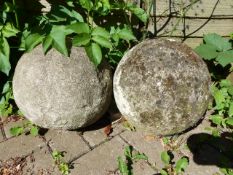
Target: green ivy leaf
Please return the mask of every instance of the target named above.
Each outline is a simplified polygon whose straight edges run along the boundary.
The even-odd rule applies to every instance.
[[[100,36],[104,38],[109,39],[110,37],[110,33],[108,31],[101,27],[95,27],[92,32],[91,35],[94,36]]]
[[[11,135],[16,136],[21,135],[24,131],[23,127],[17,126],[18,127],[14,127],[10,128],[10,131]]]
[[[80,34],[74,37],[72,43],[74,46],[85,46],[89,44],[90,42],[90,35],[85,33],[81,34]]]
[[[111,49],[112,47],[112,46],[111,42],[107,39],[101,36],[93,36],[92,39],[94,41],[103,47]]]
[[[9,81],[7,81],[4,85],[3,87],[2,94],[4,94],[11,91],[11,86]]]
[[[146,15],[146,11],[136,5],[132,3],[127,3],[126,8],[136,16],[143,22],[145,23],[147,22],[149,18],[147,14]]]
[[[20,43],[19,50],[24,51],[26,50],[26,39],[31,33],[29,30],[25,29],[24,29],[22,33],[21,42]]]
[[[32,126],[30,130],[30,134],[34,136],[37,136],[39,132],[39,130],[37,126]]]
[[[233,117],[229,117],[228,119],[227,117],[226,123],[229,125],[233,126]]]
[[[0,71],[6,74],[7,75],[9,75],[9,72],[11,68],[11,65],[9,60],[10,48],[8,43],[6,39],[7,38],[1,37],[0,38]]]
[[[0,29],[1,31],[4,26],[0,21]]]
[[[124,29],[121,29],[118,33],[119,38],[125,40],[129,41],[132,40],[136,40],[136,38],[133,34],[131,30],[127,28],[122,28]]]
[[[103,8],[103,12],[109,12],[109,11],[111,7],[109,1],[110,0],[101,0]]]
[[[5,23],[7,24],[3,27],[2,32],[4,37],[8,38],[13,36],[17,36],[15,35],[20,31],[14,27],[14,25],[8,22],[9,23]]]
[[[220,137],[220,132],[218,128],[213,128],[212,131],[212,135],[215,137]]]
[[[220,52],[216,59],[220,65],[222,65],[224,67],[229,64],[232,63],[233,63],[233,50],[227,50],[229,51]]]
[[[175,167],[175,171],[178,173],[180,173],[186,169],[187,167],[189,162],[187,158],[186,157],[182,157],[182,158],[178,160]]]
[[[93,64],[97,66],[101,63],[102,59],[102,53],[101,49],[99,45],[95,43],[91,43],[90,45],[85,47],[85,49],[87,53],[87,54],[92,62],[95,63]]]
[[[229,87],[228,88],[228,92],[232,97],[233,95],[233,86]]]
[[[79,2],[82,7],[83,8],[89,11],[92,9],[93,5],[92,1],[88,0],[79,0]]]
[[[71,7],[75,7],[74,2],[73,0],[66,0],[67,5]]]
[[[161,154],[161,160],[162,160],[165,165],[166,163],[166,165],[170,163],[171,159],[171,158],[167,151],[163,151]]]
[[[118,162],[118,167],[120,171],[121,175],[129,175],[129,170],[127,164],[123,161],[121,157],[119,157],[117,158]]]
[[[160,174],[163,175],[169,175],[167,171],[163,169],[161,171],[160,169]]]
[[[221,80],[219,84],[221,88],[222,87],[229,87],[233,85],[231,81],[227,79],[222,79],[224,80]]]
[[[13,12],[14,10],[14,5],[13,4],[9,2],[5,2],[3,6],[3,11],[6,12]]]
[[[89,33],[90,31],[88,24],[83,22],[77,22],[75,23],[74,23],[66,27],[66,29],[68,32],[67,34],[75,33],[80,34],[85,33]]]
[[[61,53],[66,56],[68,56],[68,51],[66,45],[66,39],[67,31],[65,26],[61,25],[57,26],[59,25],[53,25],[52,29],[50,33],[50,36],[53,40],[52,46]]]
[[[217,108],[220,109],[220,108],[225,101],[225,97],[223,93],[221,92],[223,91],[217,90],[216,90],[213,95],[216,103]]]
[[[214,124],[218,125],[222,125],[221,124],[223,120],[223,117],[219,115],[212,115],[211,117],[210,115],[210,119]]]
[[[228,115],[231,117],[233,117],[233,101],[231,101],[229,108]]]
[[[228,39],[226,39],[215,33],[211,33],[211,34],[204,35],[204,40],[206,44],[208,44],[212,45],[219,51],[226,51],[230,49],[231,49],[232,45],[231,47],[231,44]]]
[[[27,52],[29,52],[39,44],[41,43],[44,37],[38,33],[33,33],[28,36],[27,37],[25,40],[25,48]]]
[[[43,49],[44,54],[46,54],[51,47],[52,46],[53,38],[49,35],[47,35],[43,41],[42,43]]]
[[[58,7],[60,11],[61,12],[62,12],[67,15],[70,16],[70,17],[75,19],[76,22],[77,20],[81,22],[83,22],[84,21],[82,16],[77,12],[74,10],[70,10],[64,6],[60,5],[58,6],[60,7]]]
[[[195,48],[194,51],[200,56],[207,60],[211,60],[217,57],[218,53],[216,50],[216,49],[213,45],[205,44],[201,44],[201,45]]]

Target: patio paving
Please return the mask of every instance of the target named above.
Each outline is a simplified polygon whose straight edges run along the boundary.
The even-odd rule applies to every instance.
[[[175,160],[183,156],[189,156],[189,164],[184,174],[187,175],[213,175],[220,172],[218,166],[214,164],[201,164],[195,161],[193,157],[197,155],[187,148],[187,139],[194,134],[198,134],[209,133],[206,129],[210,124],[207,120],[203,120],[198,126],[180,136],[172,137],[170,144],[163,144],[162,139],[147,135],[142,131],[131,131],[124,127],[121,121],[118,121],[111,125],[112,129],[111,133],[106,134],[106,126],[109,127],[112,119],[106,115],[105,117],[95,124],[85,130],[74,131],[52,130],[44,131],[43,135],[36,136],[27,135],[23,134],[15,137],[10,136],[9,129],[16,125],[20,125],[23,121],[9,122],[4,124],[4,129],[7,136],[5,140],[1,134],[0,137],[0,175],[6,175],[7,170],[5,165],[7,161],[12,160],[16,161],[20,157],[21,163],[16,164],[16,172],[20,175],[57,175],[61,174],[54,162],[51,153],[56,150],[64,153],[64,161],[71,165],[70,172],[71,175],[116,175],[120,174],[118,167],[117,159],[120,155],[124,159],[124,149],[127,145],[131,145],[136,150],[148,156],[148,161],[144,160],[140,160],[132,164],[132,170],[134,175],[159,175],[159,172],[164,166],[160,158],[161,151],[171,149]],[[207,152],[214,154],[216,150],[207,144],[200,154],[201,155],[207,156],[207,160],[212,158]],[[17,172],[17,166],[19,171]]]

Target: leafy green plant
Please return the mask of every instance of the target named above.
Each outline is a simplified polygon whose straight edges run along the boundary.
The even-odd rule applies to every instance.
[[[62,174],[63,175],[68,175],[70,170],[69,171],[69,167],[68,163],[64,162],[63,157],[64,157],[64,153],[56,150],[55,149],[52,153],[52,156],[56,165],[58,165],[59,170]]]
[[[118,167],[121,174],[124,175],[133,175],[132,169],[132,165],[134,161],[141,160],[148,160],[148,158],[145,154],[135,151],[132,146],[126,146],[124,150],[125,161],[123,158],[119,156],[117,159],[118,163]]]
[[[11,103],[10,104],[10,100],[13,100],[14,99],[13,96],[11,84],[12,83],[8,81],[4,86],[1,94],[2,96],[0,100],[0,117],[6,117],[12,114],[13,112],[13,107]]]
[[[221,168],[220,171],[225,175],[233,175],[233,169],[227,168]]]
[[[213,109],[215,110],[215,113],[214,114],[210,116],[210,120],[215,124],[220,127],[226,128],[231,127],[233,126],[233,83],[230,81],[226,79],[224,80],[222,80],[218,83],[213,84],[211,90],[213,96],[215,101]]]
[[[144,10],[131,3],[122,1],[123,2],[118,2],[106,0],[79,0],[75,1],[68,1],[66,6],[59,5],[53,6],[51,12],[38,17],[38,25],[36,28],[28,30],[26,26],[23,33],[21,43],[21,50],[30,51],[41,42],[43,47],[44,53],[47,53],[50,48],[54,48],[63,54],[67,56],[69,55],[69,49],[68,45],[79,46],[84,47],[90,59],[96,66],[100,64],[103,57],[111,60],[109,61],[115,63],[114,57],[121,57],[126,49],[130,47],[130,41],[135,41],[137,40],[133,32],[131,24],[129,21],[129,13],[133,14],[140,20],[145,23],[148,21],[148,16]],[[121,26],[113,25],[106,26],[106,24],[99,24],[98,19],[108,16],[116,11],[122,11],[126,19],[127,23]],[[68,39],[71,42],[67,42]]]
[[[210,34],[204,35],[204,42],[196,48],[195,49],[196,52],[202,57],[206,60],[211,60],[215,62],[217,64],[219,64],[224,67],[228,65],[233,62],[233,51],[232,44],[229,39],[224,38],[217,34],[214,33]]]
[[[161,154],[161,159],[165,166],[160,172],[161,175],[178,175],[183,174],[183,173],[187,167],[189,163],[189,161],[187,157],[183,157],[181,158],[176,162],[172,162],[173,157],[174,157],[172,153],[167,151],[163,151]]]
[[[29,133],[33,136],[37,136],[39,133],[39,127],[34,124],[33,124],[29,121],[25,123],[21,126],[17,126],[10,128],[10,131],[11,135],[16,136],[18,136],[24,133],[30,132]]]
[[[16,26],[17,26],[18,20],[14,21],[12,19],[13,14],[14,14],[16,18],[17,16],[15,8],[15,4],[13,0],[13,3],[9,2],[4,2],[3,6],[0,7],[0,50],[0,71],[8,75],[11,68],[10,59],[10,48],[9,41],[8,43],[9,38],[15,37],[20,31],[19,30]]]

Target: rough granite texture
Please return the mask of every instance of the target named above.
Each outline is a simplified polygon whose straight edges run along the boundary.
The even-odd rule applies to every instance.
[[[37,46],[32,52],[24,54],[18,62],[13,79],[13,92],[16,103],[25,116],[34,123],[42,127],[47,128],[75,129],[89,125],[97,121],[101,117],[108,107],[110,103],[112,91],[112,81],[111,72],[108,66],[104,63],[100,65],[98,70],[89,60],[83,48],[72,48],[70,58],[66,58],[55,50],[53,49],[48,52],[46,56],[44,56],[41,46]]]
[[[131,49],[121,60],[116,70],[114,77],[114,94],[117,106],[122,114],[130,122],[135,126],[153,134],[160,135],[169,135],[179,133],[196,124],[203,115],[207,108],[210,95],[210,91],[209,90],[211,82],[210,75],[206,65],[202,59],[187,46],[176,41],[160,39],[154,39],[142,42]]]

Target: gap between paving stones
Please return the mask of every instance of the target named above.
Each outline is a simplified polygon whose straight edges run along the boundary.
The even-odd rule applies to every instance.
[[[99,147],[107,142],[111,141],[111,140],[117,136],[121,135],[119,134],[126,132],[124,131],[126,130],[122,131],[119,133],[115,135],[105,139],[105,140],[94,146],[90,146],[89,142],[84,138],[82,134],[80,134],[80,136],[87,145],[88,145],[90,149],[91,150],[86,152],[82,154],[81,154],[68,162],[69,163],[71,163],[77,160],[83,156],[87,154],[92,151],[98,147]]]
[[[118,136],[127,144],[133,146],[134,150],[139,151],[137,152],[141,152],[136,148],[135,147],[135,146],[131,144],[125,139],[120,135]],[[148,163],[146,164],[149,165],[153,170],[158,171],[160,170],[154,166],[153,165],[150,161],[149,163],[149,160],[148,160],[144,162]],[[146,154],[145,153],[145,155],[146,155]]]

